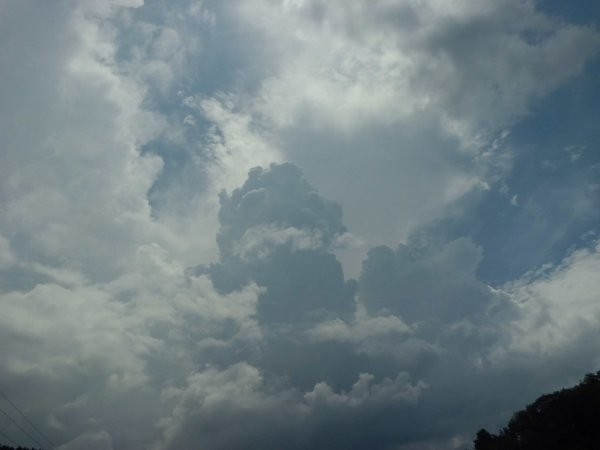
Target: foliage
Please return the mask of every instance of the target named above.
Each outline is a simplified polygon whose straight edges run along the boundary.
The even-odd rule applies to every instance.
[[[564,389],[542,396],[523,410],[516,413],[510,421],[507,427],[503,428],[498,435],[494,435],[483,429],[478,432],[474,442],[476,450],[591,450],[600,448],[600,371],[595,374],[588,374],[580,384],[570,389]]]

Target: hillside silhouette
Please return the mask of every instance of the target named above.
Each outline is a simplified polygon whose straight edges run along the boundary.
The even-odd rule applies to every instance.
[[[600,371],[595,374],[588,374],[577,386],[541,396],[534,402],[515,414],[506,426],[496,436],[483,429],[479,431],[474,442],[476,450],[595,450],[600,449]]]

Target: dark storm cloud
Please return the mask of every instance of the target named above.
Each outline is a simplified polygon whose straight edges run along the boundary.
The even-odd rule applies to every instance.
[[[209,370],[191,379],[188,389],[169,393],[180,402],[173,417],[163,422],[169,441],[166,448],[176,448],[188,446],[193,442],[200,446],[215,449],[235,449],[250,448],[275,449],[283,447],[293,449],[359,449],[368,448],[379,449],[390,448],[403,435],[402,441],[414,434],[410,429],[410,416],[421,393],[426,387],[423,383],[411,384],[408,375],[400,374],[393,379],[384,379],[377,384],[370,375],[362,374],[348,392],[335,393],[326,383],[319,383],[310,391],[303,393],[296,390],[274,391],[267,387],[256,369],[245,364],[238,364],[222,372]]]
[[[331,251],[336,240],[346,232],[341,219],[341,209],[338,204],[324,199],[307,183],[299,169],[291,164],[273,165],[268,169],[256,168],[250,171],[248,179],[241,188],[234,190],[231,195],[222,194],[219,218],[221,227],[217,239],[220,251],[221,263],[212,266],[207,269],[216,287],[222,292],[229,292],[239,288],[251,280],[267,289],[259,298],[258,318],[265,323],[290,322],[319,319],[332,313],[345,315],[354,308],[353,283],[345,283],[341,265]]]
[[[468,413],[446,426],[427,423],[436,420],[435,404],[456,405],[459,399],[445,392],[466,389],[466,383],[474,383],[472,372],[501,336],[493,320],[509,317],[508,299],[479,282],[474,276],[482,251],[467,239],[459,239],[430,254],[415,259],[404,246],[395,252],[385,247],[374,248],[368,254],[358,286],[358,303],[351,292],[345,291],[346,306],[331,306],[332,285],[322,283],[319,274],[327,273],[323,255],[338,266],[334,256],[328,252],[337,235],[345,231],[338,206],[323,199],[305,180],[297,167],[287,164],[252,170],[244,186],[222,197],[220,244],[223,254],[221,263],[205,269],[221,292],[229,292],[252,281],[265,290],[258,296],[257,315],[262,336],[255,351],[247,356],[246,362],[220,369],[212,368],[198,374],[186,389],[172,392],[179,402],[170,418],[164,418],[165,434],[170,449],[189,441],[205,442],[209,448],[242,448],[249,445],[265,448],[389,448],[423,438],[427,434],[441,438],[451,429],[467,429],[477,412]],[[299,236],[318,236],[322,239],[305,241],[314,247],[307,251],[298,244]],[[344,282],[342,272],[333,295],[356,282]],[[240,243],[255,229],[263,230],[252,235],[252,245]],[[279,310],[271,302],[277,301],[285,305]],[[243,274],[235,280],[230,273]],[[227,394],[218,394],[221,385]]]

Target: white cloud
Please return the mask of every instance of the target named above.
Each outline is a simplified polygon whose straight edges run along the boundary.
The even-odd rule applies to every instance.
[[[597,301],[600,283],[596,275],[600,269],[600,246],[596,244],[592,248],[575,250],[557,266],[549,266],[527,275],[521,279],[507,285],[507,289],[520,307],[520,319],[510,325],[509,331],[512,337],[512,343],[508,351],[523,355],[530,360],[561,358],[566,358],[580,352],[589,356],[590,346],[595,347],[594,342],[588,341],[590,334],[597,330],[600,322],[600,306]],[[590,371],[600,362],[597,358],[586,363]]]
[[[275,72],[263,85],[261,92],[261,108],[279,126],[289,126],[302,115],[309,115],[309,121],[323,128],[327,122],[348,130],[367,125],[372,121],[393,123],[420,110],[433,109],[446,119],[472,125],[471,134],[480,132],[477,128],[487,123],[497,127],[527,110],[527,101],[553,88],[581,70],[582,64],[597,50],[600,40],[592,29],[562,23],[536,11],[533,3],[512,1],[494,2],[460,1],[449,7],[436,1],[416,2],[327,2],[314,1],[298,2],[244,2],[239,5],[239,15],[256,29],[271,38],[277,59],[272,62]]]
[[[0,319],[2,341],[11,343],[9,348],[3,350],[0,371],[6,387],[15,386],[27,379],[30,394],[42,396],[30,410],[33,417],[50,417],[47,429],[61,441],[76,439],[65,448],[81,448],[81,442],[89,442],[84,432],[93,429],[118,445],[135,446],[153,439],[150,431],[168,406],[163,403],[161,392],[164,385],[177,385],[204,360],[214,358],[214,354],[243,356],[261,341],[261,332],[254,319],[259,290],[253,285],[226,296],[218,295],[207,278],[188,278],[179,264],[169,258],[164,250],[154,244],[139,248],[135,265],[125,274],[108,284],[91,284],[75,274],[70,275],[51,269],[44,272],[61,280],[65,285],[44,283],[25,293],[9,292],[0,296],[3,307]],[[14,395],[22,401],[22,392]]]
[[[341,342],[364,343],[368,340],[383,337],[392,339],[412,333],[413,329],[402,321],[399,317],[393,315],[369,317],[366,312],[359,304],[356,315],[355,321],[349,324],[340,319],[334,319],[329,321],[318,323],[307,331],[310,342],[318,342],[337,341]]]
[[[225,189],[229,191],[238,186],[245,180],[248,170],[256,166],[267,166],[272,163],[281,161],[281,154],[267,136],[254,129],[251,115],[243,111],[235,111],[236,106],[233,98],[212,98],[201,100],[199,106],[201,112],[214,126],[210,134],[210,150],[216,161],[211,174],[211,181],[215,186],[215,190]]]
[[[531,104],[580,72],[600,47],[599,34],[590,28],[567,24],[537,11],[533,2],[508,1],[496,2],[462,1],[447,5],[436,1],[382,2],[258,1],[236,3],[237,17],[267,49],[257,56],[265,74],[250,102],[244,94],[245,107],[259,119],[258,123],[279,137],[285,156],[298,163],[323,193],[343,203],[349,227],[373,244],[384,243],[392,246],[405,239],[412,228],[448,213],[447,208],[467,193],[474,192],[505,175],[510,159],[500,137],[528,112]]]
[[[6,69],[11,81],[3,85],[3,90],[20,92],[15,118],[31,127],[26,134],[8,123],[3,128],[4,139],[8,144],[2,155],[2,179],[0,186],[4,198],[1,225],[5,236],[13,242],[13,252],[20,258],[39,260],[81,269],[89,276],[105,278],[115,274],[142,239],[164,239],[168,232],[159,230],[150,217],[150,209],[146,195],[163,164],[158,158],[141,155],[138,151],[140,145],[159,132],[163,125],[160,117],[141,108],[143,88],[117,72],[113,61],[115,49],[114,36],[82,5],[69,16],[57,18],[56,27],[61,29],[51,40],[34,34],[25,38],[37,46],[36,54],[45,54],[44,71],[49,79],[41,83],[36,82],[36,68],[20,77],[15,75],[27,67],[28,56],[12,58]],[[36,22],[46,12],[42,9],[28,16],[24,5],[13,7],[20,21]],[[8,112],[16,104],[9,100],[1,107]],[[61,43],[68,38],[74,40],[63,48]],[[39,92],[31,92],[28,88],[33,84]],[[11,50],[6,42],[3,51]]]
[[[423,440],[449,447],[464,443],[454,434],[467,433],[481,415],[480,403],[470,402],[461,417],[446,417],[458,395],[484,395],[480,374],[499,379],[502,370],[523,366],[522,360],[550,365],[570,360],[577,369],[589,367],[597,349],[592,337],[600,317],[596,303],[599,248],[575,251],[562,264],[494,291],[476,276],[485,251],[468,238],[450,240],[427,254],[413,255],[408,247],[372,249],[359,282],[347,280],[333,252],[348,237],[338,199],[364,247],[380,241],[395,245],[411,228],[440,215],[464,195],[488,188],[509,167],[503,143],[511,126],[537,99],[576,74],[599,46],[596,31],[554,20],[536,11],[531,2],[400,2],[334,1],[162,2],[92,1],[3,4],[0,16],[0,146],[0,325],[2,386],[64,450],[83,448],[261,448],[366,448],[365,423],[383,437],[377,449]],[[500,389],[481,400],[511,408],[516,400]],[[317,191],[293,164],[270,165],[288,159],[298,160]],[[558,383],[575,372],[569,368],[555,377]],[[567,150],[576,163],[578,149]],[[506,291],[520,304],[515,310]]]
[[[420,382],[415,385],[409,383],[410,378],[408,374],[402,372],[394,380],[387,378],[377,385],[373,383],[374,377],[370,374],[360,374],[357,381],[348,393],[336,393],[325,383],[320,383],[316,385],[312,391],[305,394],[304,397],[310,406],[323,406],[336,408],[343,407],[348,407],[355,408],[360,407],[369,402],[392,402],[400,400],[410,403],[416,403],[419,397],[421,391],[427,387],[426,383]]]
[[[301,250],[315,250],[323,247],[323,239],[321,235],[318,231],[312,232],[292,227],[282,228],[272,225],[267,225],[249,228],[251,229],[246,230],[234,247],[234,255],[238,256],[243,260],[262,259],[268,256],[273,246],[289,246],[292,251]]]

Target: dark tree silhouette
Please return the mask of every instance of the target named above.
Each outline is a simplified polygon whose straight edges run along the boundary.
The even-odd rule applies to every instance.
[[[496,436],[483,429],[479,431],[474,442],[476,450],[593,450],[600,449],[600,371],[595,374],[588,374],[580,384],[572,388],[564,389],[542,396],[523,410],[516,413],[506,426]]]
[[[16,447],[12,447],[4,445],[0,445],[0,450],[35,450],[37,449],[22,447],[21,446],[14,448]]]

